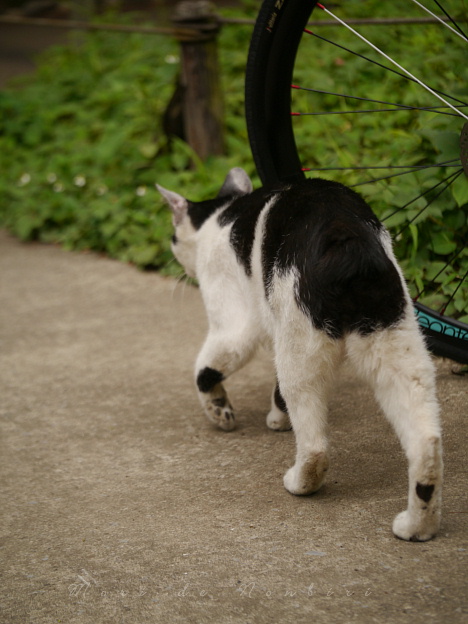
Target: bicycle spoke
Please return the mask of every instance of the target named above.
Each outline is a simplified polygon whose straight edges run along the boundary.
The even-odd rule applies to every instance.
[[[398,177],[414,171],[412,170],[407,170],[402,172],[376,178],[371,179],[364,182],[360,182],[349,186],[350,188],[354,188],[368,184],[372,184],[373,183]],[[435,165],[432,164],[420,167],[419,170],[421,170],[438,167],[442,165]],[[446,166],[457,166],[455,165],[443,165]],[[452,162],[454,161],[449,161]]]
[[[441,276],[447,268],[451,268],[456,259],[461,255],[466,246],[466,242],[465,240],[455,252],[447,261],[444,265],[436,274],[432,279],[425,283],[422,289],[418,289],[415,297],[413,297],[413,301],[416,302],[422,297],[424,293],[430,290],[435,292],[443,287],[437,283],[437,278]],[[445,312],[448,306],[455,297],[456,294],[468,277],[468,271],[466,271],[452,294],[450,295],[448,300],[439,308],[438,312],[443,315]]]
[[[334,46],[357,57],[381,68],[411,82],[418,84],[417,80],[375,60],[340,44],[316,33],[308,29],[303,29],[305,33]],[[467,103],[451,95],[437,89],[433,89],[434,93],[439,94],[452,100],[464,106],[468,105]]]
[[[459,115],[468,120],[468,116],[458,110],[451,104],[433,90],[427,85],[398,63],[362,35],[333,13],[327,9],[324,5],[317,3],[317,7],[321,9],[344,26],[378,53],[388,60],[430,93],[436,97],[451,108],[455,110]]]
[[[309,112],[291,112],[292,116],[309,115],[344,114],[376,112],[398,112],[398,110],[403,110],[424,111],[435,112],[451,116],[458,117],[459,115],[453,112],[443,111],[440,109],[449,107],[436,106],[420,107],[389,102],[346,94],[327,91],[304,87],[292,83],[291,88],[297,90],[321,94],[335,96],[340,98],[351,99],[372,103],[381,104],[396,107],[393,109],[381,109],[361,110],[339,111],[327,111],[311,113]],[[464,106],[460,104],[457,108]]]
[[[448,300],[441,310],[441,313],[444,314],[448,306],[454,299],[456,294],[461,287],[468,276],[468,269],[466,272],[460,280],[457,286],[454,291],[450,296]]]
[[[438,21],[443,24],[446,28],[450,29],[454,34],[460,37],[466,41],[468,41],[467,37],[465,36],[463,32],[459,32],[452,27],[448,24],[441,18],[435,14],[417,0],[412,0],[412,2],[419,6],[419,7],[425,11]],[[453,20],[446,14],[453,23]],[[458,27],[457,25],[458,30],[460,30]],[[441,8],[440,6],[439,4],[439,8]]]
[[[446,263],[436,274],[430,281],[425,284],[422,290],[419,290],[417,296],[413,299],[416,300],[428,289],[428,287],[437,283],[436,281],[439,276],[455,261],[464,249],[464,245],[458,249],[455,253]]]
[[[392,112],[397,112],[397,109],[355,109],[357,110],[337,111],[309,112],[291,112],[291,116],[320,116],[341,114],[342,115],[348,114],[369,113]],[[436,109],[435,111],[429,108],[409,108],[406,110],[411,110],[430,111],[452,116],[459,117],[454,113],[443,112]]]
[[[422,165],[381,165],[377,166],[373,165],[365,166],[331,167],[305,167],[301,170],[305,172],[312,171],[346,171],[357,170],[355,171],[364,170],[362,171],[375,170],[402,169],[406,170],[402,173],[410,173],[418,170],[422,170],[430,168],[453,167],[458,167],[460,162],[456,159],[452,160],[439,163],[434,163]],[[402,175],[401,173],[396,175]]]
[[[457,30],[461,33],[466,40],[468,40],[468,37],[461,28],[453,19],[444,8],[438,1],[439,0],[434,0],[434,1],[440,9],[452,23]]]
[[[382,221],[386,221],[396,214],[406,209],[413,203],[424,196],[437,188],[443,184],[448,180],[454,175],[461,173],[458,171],[445,178],[419,195],[415,197],[404,205],[396,209],[391,213],[384,218],[382,218]],[[448,187],[445,185],[444,190]]]
[[[459,177],[462,174],[463,170],[458,171],[460,172],[456,172],[447,178],[446,181],[450,179],[450,181],[433,197],[428,202],[419,212],[400,229],[395,236],[396,237],[400,236],[429,206]]]

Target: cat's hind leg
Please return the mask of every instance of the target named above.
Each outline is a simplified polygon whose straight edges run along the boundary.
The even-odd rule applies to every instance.
[[[327,425],[328,397],[343,355],[343,345],[341,340],[332,339],[322,331],[314,329],[309,320],[301,314],[302,318],[284,328],[275,341],[275,350],[277,374],[281,393],[284,398],[296,440],[296,455],[295,464],[284,475],[284,487],[291,493],[297,495],[308,495],[319,489],[325,478],[329,463],[328,456]]]
[[[273,391],[271,405],[271,409],[267,416],[266,423],[269,428],[276,431],[286,431],[291,429],[292,427],[289,417],[286,404],[279,388],[279,384],[277,383]]]
[[[409,491],[407,509],[396,516],[393,525],[393,532],[399,538],[412,541],[426,541],[434,536],[440,526],[441,506],[442,474],[443,470],[441,436],[436,395],[434,366],[425,348],[411,310],[407,310],[407,317],[399,326],[374,333],[365,337],[351,335],[347,341],[348,354],[355,368],[373,384],[376,397],[388,419],[394,428],[408,459]]]

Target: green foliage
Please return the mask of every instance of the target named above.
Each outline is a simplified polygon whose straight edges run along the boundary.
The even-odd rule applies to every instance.
[[[468,180],[460,171],[460,133],[465,121],[457,115],[406,109],[388,111],[396,108],[388,103],[427,107],[445,106],[420,85],[399,76],[314,36],[303,37],[292,82],[315,89],[373,99],[382,103],[375,103],[300,90],[293,90],[293,110],[302,113],[340,111],[337,115],[307,115],[293,118],[299,151],[304,166],[312,168],[380,166],[383,170],[324,172],[319,174],[355,187],[365,197],[393,234],[396,253],[403,267],[412,292],[422,303],[439,308],[447,307],[447,314],[468,320],[468,252],[465,248],[468,238]],[[466,47],[455,35],[438,24],[418,25],[407,26],[357,26],[357,30],[434,90],[453,95],[467,101],[468,66],[461,63]],[[346,0],[334,11],[341,17],[421,17],[420,9],[405,0],[393,0],[390,4],[356,0]],[[332,26],[312,29],[322,37],[339,42],[343,46],[394,69],[393,65],[348,31]],[[420,166],[454,160],[449,167],[419,169],[405,175],[389,178],[391,165]],[[454,17],[466,15],[464,0],[443,3]],[[355,114],[362,109],[385,109],[373,114]],[[329,18],[315,10],[313,19]],[[452,114],[451,108],[439,109]],[[376,178],[383,178],[376,182],[366,183]]]
[[[154,186],[155,181],[170,188],[187,188],[193,200],[217,191],[229,167],[243,165],[256,179],[249,151],[243,112],[243,74],[250,29],[226,29],[222,36],[221,48],[227,115],[226,124],[229,155],[202,163],[184,142],[174,138],[170,145],[162,130],[162,116],[173,92],[179,65],[177,44],[168,37],[100,32],[93,32],[80,36],[75,45],[54,48],[42,57],[37,73],[0,92],[0,223],[22,239],[61,243],[65,248],[98,250],[145,268],[157,268],[165,272],[178,271],[170,252],[171,227],[169,214]]]
[[[175,46],[166,39],[158,40],[157,53],[152,38],[130,35],[126,36],[100,33],[87,36],[81,45],[53,49],[43,57],[36,75],[19,87],[0,93],[0,163],[4,174],[0,183],[0,218],[2,223],[22,239],[59,242],[69,248],[102,250],[113,256],[143,266],[164,264],[171,258],[169,247],[170,226],[153,189],[155,155],[164,143],[159,121],[165,101],[170,97],[176,67],[169,62]],[[152,71],[158,63],[158,72]]]
[[[229,167],[242,165],[258,184],[250,152],[244,114],[244,76],[251,26],[225,26],[221,32],[219,50],[224,99],[227,155],[201,162],[185,143],[176,139],[169,144],[162,130],[162,116],[172,94],[179,69],[177,44],[167,37],[103,32],[81,33],[75,45],[52,49],[42,59],[36,74],[0,92],[0,223],[24,240],[55,241],[70,249],[94,249],[139,266],[169,272],[179,270],[170,258],[171,218],[154,187],[155,182],[172,189],[186,189],[191,199],[203,199],[217,192]],[[455,170],[420,169],[411,174],[357,187],[394,234],[396,250],[415,295],[429,279],[436,286],[424,292],[422,302],[448,304],[450,313],[468,320],[468,286],[460,281],[468,269],[468,252],[458,250],[468,236],[468,182],[460,175],[443,194],[441,180]],[[322,167],[388,166],[394,164],[417,165],[459,158],[458,143],[461,126],[458,117],[404,109],[396,113],[353,114],[361,108],[390,108],[386,106],[302,91],[293,91],[293,110],[308,112],[338,110],[345,114],[294,118],[298,147],[305,166]],[[438,104],[431,94],[391,73],[382,78],[381,69],[311,36],[301,44],[294,82],[305,86],[412,106]],[[449,32],[434,26],[387,27],[367,26],[358,30],[435,88],[463,97],[468,79],[468,65],[460,62],[462,50]],[[337,11],[352,17],[411,15],[420,9],[400,0],[384,3],[373,0],[346,0]],[[378,56],[345,30],[322,26],[318,33],[373,58]],[[361,184],[377,174],[350,170],[339,173],[321,173],[350,185]],[[243,8],[223,9],[224,15],[254,17],[259,3],[249,0]],[[463,13],[463,0],[450,2],[451,13]],[[444,266],[456,254],[450,269]]]

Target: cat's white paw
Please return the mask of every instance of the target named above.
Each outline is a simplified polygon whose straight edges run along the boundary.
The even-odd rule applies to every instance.
[[[267,426],[271,429],[277,431],[284,431],[291,430],[292,428],[289,417],[288,415],[276,408],[273,408],[267,416],[266,421]]]
[[[307,461],[301,464],[296,464],[286,472],[283,481],[285,488],[291,493],[295,495],[305,495],[312,494],[320,488],[325,478],[328,467],[328,458],[325,452],[319,452],[310,457]]]
[[[220,398],[209,400],[205,403],[205,410],[210,422],[225,431],[230,431],[234,429],[236,425],[233,409],[228,400],[224,397],[220,397]]]
[[[415,521],[407,509],[395,517],[392,528],[394,535],[400,539],[408,541],[427,541],[434,537],[439,527],[440,521],[440,515],[434,512],[432,516],[427,516]]]

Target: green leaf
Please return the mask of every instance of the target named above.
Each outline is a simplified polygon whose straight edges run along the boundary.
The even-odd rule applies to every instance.
[[[459,136],[456,132],[446,131],[429,130],[425,129],[421,133],[429,139],[436,150],[439,152],[441,160],[459,159],[460,155]]]
[[[406,212],[402,210],[388,210],[382,215],[381,219],[388,228],[394,228],[406,222],[408,218]]]
[[[435,233],[431,239],[431,247],[435,253],[442,255],[447,255],[454,252],[456,248],[456,244],[450,239],[446,233],[442,232],[437,232],[439,233]]]
[[[451,186],[452,194],[460,208],[466,204],[468,204],[468,180],[465,175],[462,174],[455,180]]]
[[[153,143],[147,143],[139,146],[139,150],[140,152],[145,158],[150,159],[154,158],[157,152],[158,148],[157,144]]]

